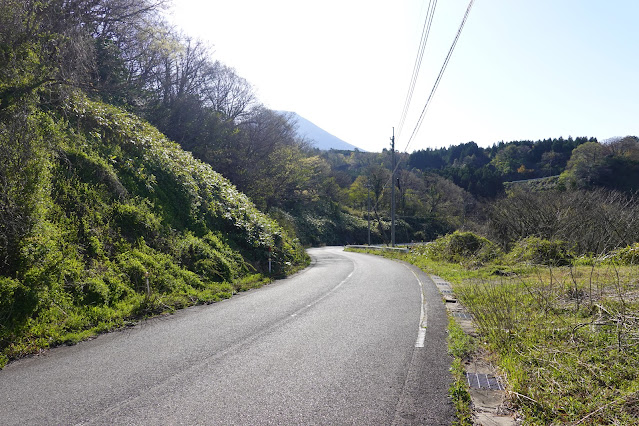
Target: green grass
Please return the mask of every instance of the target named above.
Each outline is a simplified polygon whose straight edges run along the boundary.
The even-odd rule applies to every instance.
[[[600,265],[587,267],[541,268],[528,274],[490,280],[474,279],[464,281],[455,286],[455,290],[461,300],[473,314],[480,333],[490,348],[498,354],[500,367],[507,378],[516,403],[528,424],[570,423],[591,424],[637,424],[639,388],[639,289],[639,274],[635,268]]]

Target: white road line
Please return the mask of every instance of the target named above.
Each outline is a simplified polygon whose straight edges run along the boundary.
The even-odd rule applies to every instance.
[[[307,310],[327,297],[335,291],[347,281],[351,278],[355,271],[354,269],[347,277],[334,287],[326,293],[311,303],[300,309],[294,313],[289,316],[294,317],[303,312]]]
[[[421,281],[415,272],[407,266],[403,265],[407,268],[412,272],[420,286],[421,304],[420,322],[417,339],[415,345],[416,348],[423,348],[425,344],[426,330],[427,326],[426,305],[426,301],[424,295],[423,289],[423,285]]]
[[[418,332],[418,337],[416,342],[415,345],[416,348],[423,348],[425,344],[426,330],[426,328],[420,327],[420,328]]]

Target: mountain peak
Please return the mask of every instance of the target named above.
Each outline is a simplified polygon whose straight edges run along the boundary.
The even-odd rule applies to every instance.
[[[284,111],[276,111],[279,113],[291,118],[291,121],[295,124],[297,133],[301,137],[309,141],[312,145],[314,147],[321,150],[328,150],[332,149],[339,150],[356,150],[363,151],[363,150],[353,145],[348,143],[326,131],[305,118],[294,112]]]

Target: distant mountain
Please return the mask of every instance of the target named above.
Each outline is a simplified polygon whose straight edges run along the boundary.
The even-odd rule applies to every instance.
[[[280,113],[292,118],[292,121],[296,123],[298,135],[310,141],[313,145],[315,147],[321,150],[328,150],[332,149],[339,150],[354,150],[365,151],[357,147],[342,140],[319,127],[313,123],[294,112],[282,111],[277,111]]]

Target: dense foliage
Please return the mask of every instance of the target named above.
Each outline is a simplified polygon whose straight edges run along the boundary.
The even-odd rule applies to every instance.
[[[565,139],[560,138],[535,141],[516,141],[508,143],[501,142],[489,148],[481,148],[473,142],[441,149],[420,150],[412,153],[409,159],[409,166],[422,170],[430,170],[448,178],[475,196],[486,197],[493,197],[503,192],[503,183],[508,181],[530,179],[558,175],[564,170],[574,148],[586,142],[596,143],[596,139],[588,138]]]
[[[59,112],[33,112],[26,117],[27,127],[19,130],[31,138],[34,155],[27,168],[3,168],[7,199],[2,208],[5,230],[0,248],[0,292],[3,296],[0,308],[0,349],[10,357],[123,324],[126,320],[148,313],[228,297],[240,288],[246,276],[258,282],[267,271],[269,255],[275,275],[285,274],[306,261],[304,251],[274,221],[257,210],[248,198],[217,173],[168,140],[153,127],[116,108],[75,95],[67,99]],[[2,147],[10,147],[21,141],[20,135],[3,123],[0,134]]]
[[[202,53],[201,45],[175,34],[160,17],[163,0],[82,0],[0,1],[0,362],[54,344],[76,340],[125,323],[130,319],[195,303],[215,301],[274,276],[288,274],[308,261],[299,243],[226,179],[169,140],[152,126],[122,108],[156,120],[183,111],[199,78],[186,64]],[[232,81],[240,80],[222,64],[201,62]],[[230,102],[216,104],[232,115]],[[169,126],[181,123],[169,120]]]

